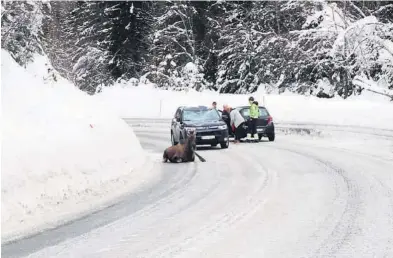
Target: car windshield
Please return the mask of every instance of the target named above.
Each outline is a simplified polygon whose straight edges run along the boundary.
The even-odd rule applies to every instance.
[[[260,106],[259,111],[259,117],[267,117],[268,115],[267,110],[265,108],[261,108]],[[241,110],[241,114],[245,117],[249,117],[250,108],[249,110],[249,108],[245,108]]]
[[[184,110],[183,113],[183,121],[198,121],[215,120],[219,120],[220,118],[219,114],[218,113],[215,109],[195,109],[193,110]]]

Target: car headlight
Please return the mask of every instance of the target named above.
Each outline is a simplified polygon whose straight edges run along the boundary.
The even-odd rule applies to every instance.
[[[227,125],[221,125],[217,127],[219,128],[218,129],[222,130],[226,130],[227,129]]]

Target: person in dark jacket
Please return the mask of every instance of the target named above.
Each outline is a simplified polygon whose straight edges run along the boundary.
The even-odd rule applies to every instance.
[[[230,107],[226,104],[223,105],[222,118],[227,125],[228,129],[228,131],[229,135],[233,135],[231,124],[230,111]]]

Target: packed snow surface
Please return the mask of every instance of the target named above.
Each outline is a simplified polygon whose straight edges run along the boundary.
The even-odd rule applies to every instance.
[[[393,172],[393,131],[385,132],[385,136],[375,132],[354,127],[347,131],[342,127],[318,126],[323,132],[319,135],[288,135],[278,134],[274,142],[232,144],[226,150],[200,149],[199,153],[208,161],[173,165],[160,163],[164,171],[165,178],[138,198],[130,198],[120,210],[126,210],[134,206],[132,211],[101,227],[75,234],[81,225],[77,229],[72,225],[66,226],[59,232],[50,232],[39,241],[35,240],[23,242],[13,248],[17,254],[22,248],[28,257],[169,257],[267,257],[271,258],[294,257],[393,257],[393,205],[392,200]],[[152,148],[160,154],[169,141],[170,119],[125,119],[132,125],[143,146]],[[100,220],[115,216],[109,211],[101,215]],[[86,224],[94,224],[94,219],[86,220]],[[51,239],[63,238],[58,244]]]
[[[56,83],[49,83],[45,57],[37,56],[36,61],[25,69],[19,66],[6,51],[2,50],[1,64],[2,108],[2,164],[1,171],[2,187],[1,213],[2,241],[51,226],[59,222],[108,201],[113,197],[130,190],[130,185],[144,179],[144,173],[137,173],[145,163],[147,157],[131,128],[115,115],[109,112],[94,99],[59,77]]]

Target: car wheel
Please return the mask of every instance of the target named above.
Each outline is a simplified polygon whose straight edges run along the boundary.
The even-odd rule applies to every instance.
[[[228,148],[229,146],[229,137],[228,140],[225,142],[220,143],[221,148],[224,149]]]
[[[217,143],[213,144],[211,144],[211,147],[216,147],[217,145]]]
[[[270,141],[274,141],[275,139],[275,134],[272,134],[268,135],[269,142]]]
[[[175,142],[174,135],[172,131],[171,133],[171,142],[173,146],[177,144],[177,142]]]

